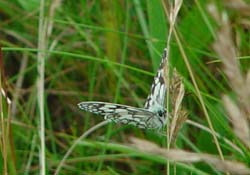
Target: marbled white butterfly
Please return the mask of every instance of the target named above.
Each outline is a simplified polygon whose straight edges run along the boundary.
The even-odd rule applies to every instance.
[[[90,101],[86,102],[82,102],[78,104],[79,108],[83,110],[91,112],[97,114],[104,115],[104,120],[112,121],[116,123],[131,124],[136,126],[140,128],[157,129],[162,128],[165,123],[166,114],[165,105],[165,98],[167,81],[164,77],[165,72],[166,73],[164,68],[167,62],[167,49],[164,49],[164,51],[160,65],[151,87],[151,90],[149,95],[147,98],[144,108],[138,108],[130,106],[118,104],[103,102]]]

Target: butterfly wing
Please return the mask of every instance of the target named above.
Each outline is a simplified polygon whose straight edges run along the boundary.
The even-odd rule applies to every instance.
[[[145,103],[145,109],[147,109],[151,111],[156,112],[159,110],[165,110],[165,98],[167,85],[167,81],[165,78],[164,74],[166,74],[165,66],[167,63],[167,50],[165,47],[164,51],[160,65],[156,75],[155,76],[152,84],[150,93]]]
[[[105,115],[104,119],[107,120],[112,121],[116,123],[130,124],[136,126],[140,128],[158,128],[162,127],[163,123],[160,119],[155,119],[155,114],[152,112],[142,108],[137,108],[125,105],[110,103],[102,102],[90,101],[88,102],[82,102],[78,104],[79,108],[83,110],[91,112],[96,114]]]

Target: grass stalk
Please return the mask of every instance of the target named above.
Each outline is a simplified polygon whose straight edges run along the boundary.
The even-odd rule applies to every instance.
[[[40,142],[39,156],[40,162],[40,175],[45,175],[46,173],[46,156],[45,151],[46,147],[45,140],[45,129],[44,100],[44,86],[45,66],[45,57],[46,57],[44,52],[38,52],[37,55],[37,69],[38,73],[37,80],[37,99],[38,103],[39,119],[39,123],[38,130]],[[46,45],[47,47],[46,40],[46,31],[45,12],[45,2],[46,1],[42,0],[40,2],[39,16],[39,20],[38,41],[38,49],[41,50],[46,50]]]
[[[195,88],[196,94],[198,98],[205,116],[208,123],[210,129],[211,129],[214,141],[221,159],[224,160],[224,158],[220,145],[216,136],[214,128],[210,118],[205,104],[202,96],[198,85],[195,78],[194,74],[192,70],[192,66],[190,64],[187,56],[182,45],[179,37],[177,32],[174,27],[173,31],[175,36],[175,38],[179,47],[180,51],[185,63],[189,73],[190,77]]]

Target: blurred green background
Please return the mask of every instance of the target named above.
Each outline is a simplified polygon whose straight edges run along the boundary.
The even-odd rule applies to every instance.
[[[47,24],[46,33],[47,39],[44,43],[46,51],[44,77],[44,99],[46,158],[46,174],[53,174],[62,158],[76,139],[90,128],[102,121],[103,117],[79,110],[76,104],[82,101],[104,101],[142,107],[149,92],[152,81],[161,59],[161,55],[166,44],[169,23],[164,6],[169,9],[169,1],[151,0],[142,1],[138,0],[130,0],[110,1],[104,0],[96,1],[80,0],[78,1],[45,1],[44,14]],[[12,101],[11,109],[9,113],[11,119],[11,133],[10,142],[12,155],[8,160],[8,166],[12,174],[39,174],[39,111],[37,99],[38,91],[37,81],[41,76],[36,68],[39,64],[37,57],[39,38],[39,15],[41,11],[39,1],[33,0],[0,0],[0,36],[3,55],[1,65],[3,85]],[[229,6],[226,2],[215,0],[194,1],[190,0],[183,2],[175,26],[199,88],[215,130],[220,135],[238,145],[246,155],[248,149],[242,145],[234,135],[221,101],[221,95],[232,93],[221,67],[221,63],[212,47],[218,26],[207,11],[207,7],[209,3],[215,4],[219,11],[226,11],[230,19],[238,55],[249,55],[249,17],[240,11]],[[126,150],[123,146],[128,144],[128,138],[132,136],[151,141],[163,147],[167,147],[167,139],[164,132],[147,131],[131,126],[112,123],[98,129],[76,146],[58,174],[167,174],[166,160],[161,157],[151,156],[132,150]],[[170,64],[177,69],[184,79],[186,94],[182,105],[189,112],[188,119],[196,122],[204,126],[208,126],[205,117],[187,68],[174,37],[170,45]],[[177,139],[176,147],[194,152],[208,153],[218,155],[212,135],[203,129],[185,123],[179,133]],[[185,164],[178,164],[170,163],[170,174],[223,174],[205,163]],[[231,147],[226,144],[224,139],[218,139],[224,156],[245,163],[249,163],[249,157],[243,157]],[[240,59],[243,72],[249,68],[249,57],[245,56]],[[3,167],[0,162],[0,170],[3,171]]]

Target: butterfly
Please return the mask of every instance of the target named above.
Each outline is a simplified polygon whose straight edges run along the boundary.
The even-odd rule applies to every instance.
[[[152,83],[150,93],[147,98],[145,103],[144,108],[140,108],[119,104],[104,102],[92,101],[82,102],[78,104],[80,109],[86,111],[96,114],[103,115],[105,120],[111,121],[117,123],[130,124],[140,128],[151,129],[158,129],[162,128],[165,124],[166,119],[165,98],[167,86],[167,81],[165,78],[164,74],[166,74],[165,66],[167,63],[167,50],[165,47],[160,65]]]

